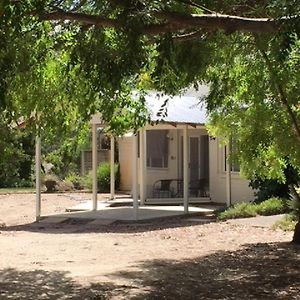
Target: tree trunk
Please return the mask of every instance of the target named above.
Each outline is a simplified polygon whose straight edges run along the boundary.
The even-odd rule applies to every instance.
[[[300,244],[300,222],[299,220],[295,227],[294,234],[292,242],[296,244]]]

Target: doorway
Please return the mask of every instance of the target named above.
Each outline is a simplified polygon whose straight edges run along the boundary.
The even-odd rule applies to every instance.
[[[207,197],[209,194],[209,139],[208,135],[199,135],[194,134],[189,136],[189,197]],[[181,174],[181,178],[183,178],[183,138],[181,138],[181,166],[180,170]]]

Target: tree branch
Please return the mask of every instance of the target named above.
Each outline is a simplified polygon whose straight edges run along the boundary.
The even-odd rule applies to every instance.
[[[180,25],[183,28],[192,27],[213,30],[218,30],[222,29],[228,32],[236,32],[234,31],[257,33],[270,33],[275,32],[279,30],[279,23],[276,19],[262,18],[248,18],[228,15],[214,14],[191,15],[172,12],[160,11],[153,14],[160,19],[166,20],[171,23]]]
[[[163,23],[158,23],[141,26],[138,30],[143,34],[157,34],[167,32],[172,32],[189,28],[209,30],[224,30],[229,33],[238,31],[242,32],[259,33],[270,33],[278,31],[280,28],[280,21],[286,21],[289,19],[284,19],[278,20],[266,18],[247,18],[229,15],[213,14],[207,14],[197,15],[163,11],[155,11],[147,13],[158,19]],[[75,21],[82,24],[107,27],[118,29],[122,28],[122,24],[116,19],[107,18],[103,16],[93,15],[82,13],[62,11],[61,9],[53,12],[46,12],[38,14],[34,14],[42,20],[71,21]]]

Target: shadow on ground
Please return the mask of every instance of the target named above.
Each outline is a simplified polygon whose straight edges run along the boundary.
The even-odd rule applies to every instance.
[[[29,300],[41,300],[39,299],[48,300],[61,300],[59,299],[68,300],[70,299],[75,300],[91,299],[95,300],[106,299],[110,299],[116,296],[119,299],[127,299],[127,292],[132,287],[114,285],[109,283],[97,284],[93,284],[88,287],[83,287],[78,284],[69,277],[67,272],[37,270],[33,271],[19,271],[15,269],[5,269],[0,271],[0,299]]]
[[[245,245],[242,250],[234,251],[220,251],[210,255],[190,260],[181,261],[167,260],[159,260],[149,261],[142,263],[140,272],[123,272],[114,275],[131,280],[139,280],[141,285],[146,291],[142,297],[133,297],[132,299],[223,299],[300,299],[300,247],[292,245],[291,243],[275,243],[271,244],[259,244]]]
[[[137,222],[127,223],[118,222],[108,225],[96,225],[91,223],[91,220],[79,219],[70,219],[58,224],[36,222],[27,224],[11,226],[4,226],[0,228],[1,231],[23,231],[55,234],[70,233],[135,233],[160,230],[164,229],[173,228],[186,227],[196,225],[206,224],[211,222],[215,222],[215,218],[203,216],[195,216],[187,217],[183,216],[181,217],[165,218],[141,222],[135,223]],[[192,217],[192,221],[188,219]]]
[[[0,271],[0,299],[95,299],[151,299],[181,299],[186,300],[193,299],[235,299],[240,300],[247,299],[300,299],[300,248],[289,243],[268,243],[246,245],[238,251],[221,251],[205,256],[183,261],[169,260],[157,260],[142,262],[136,266],[139,271],[123,271],[113,274],[107,274],[111,281],[127,279],[130,285],[117,285],[113,283],[98,283],[84,288],[73,281],[67,273],[54,271],[48,272],[39,270],[30,272],[8,269]]]

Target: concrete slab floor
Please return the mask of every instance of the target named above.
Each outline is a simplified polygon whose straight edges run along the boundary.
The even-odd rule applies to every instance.
[[[66,208],[66,212],[73,212],[84,211],[88,211],[92,210],[93,205],[91,200],[87,201],[81,202],[74,206],[68,207]],[[101,209],[105,207],[109,207],[111,205],[105,201],[97,201],[97,205],[98,209]]]
[[[62,218],[79,219],[102,220],[126,221],[147,220],[161,218],[181,216],[185,215],[184,211],[183,206],[144,206],[138,208],[137,215],[137,219],[133,207],[103,207],[96,211],[70,212],[65,213],[57,215],[51,215],[51,218]],[[199,207],[195,207],[189,206],[189,215],[204,215],[212,213],[214,209],[203,208]]]
[[[101,209],[105,207],[124,207],[128,206],[129,207],[133,206],[133,199],[128,197],[124,197],[120,198],[119,197],[117,198],[108,200],[104,199],[99,200],[97,201],[97,205],[98,209]],[[88,211],[92,210],[93,204],[92,205],[92,200],[84,200],[86,201],[82,201],[76,205],[69,207],[66,208],[66,211],[69,212]],[[223,206],[218,204],[208,203],[197,203],[199,204],[194,203],[190,203],[190,207],[198,207],[210,209],[214,211],[214,210],[218,209]],[[162,204],[148,204],[146,203],[144,207],[182,207],[182,205],[173,203],[160,205]]]

